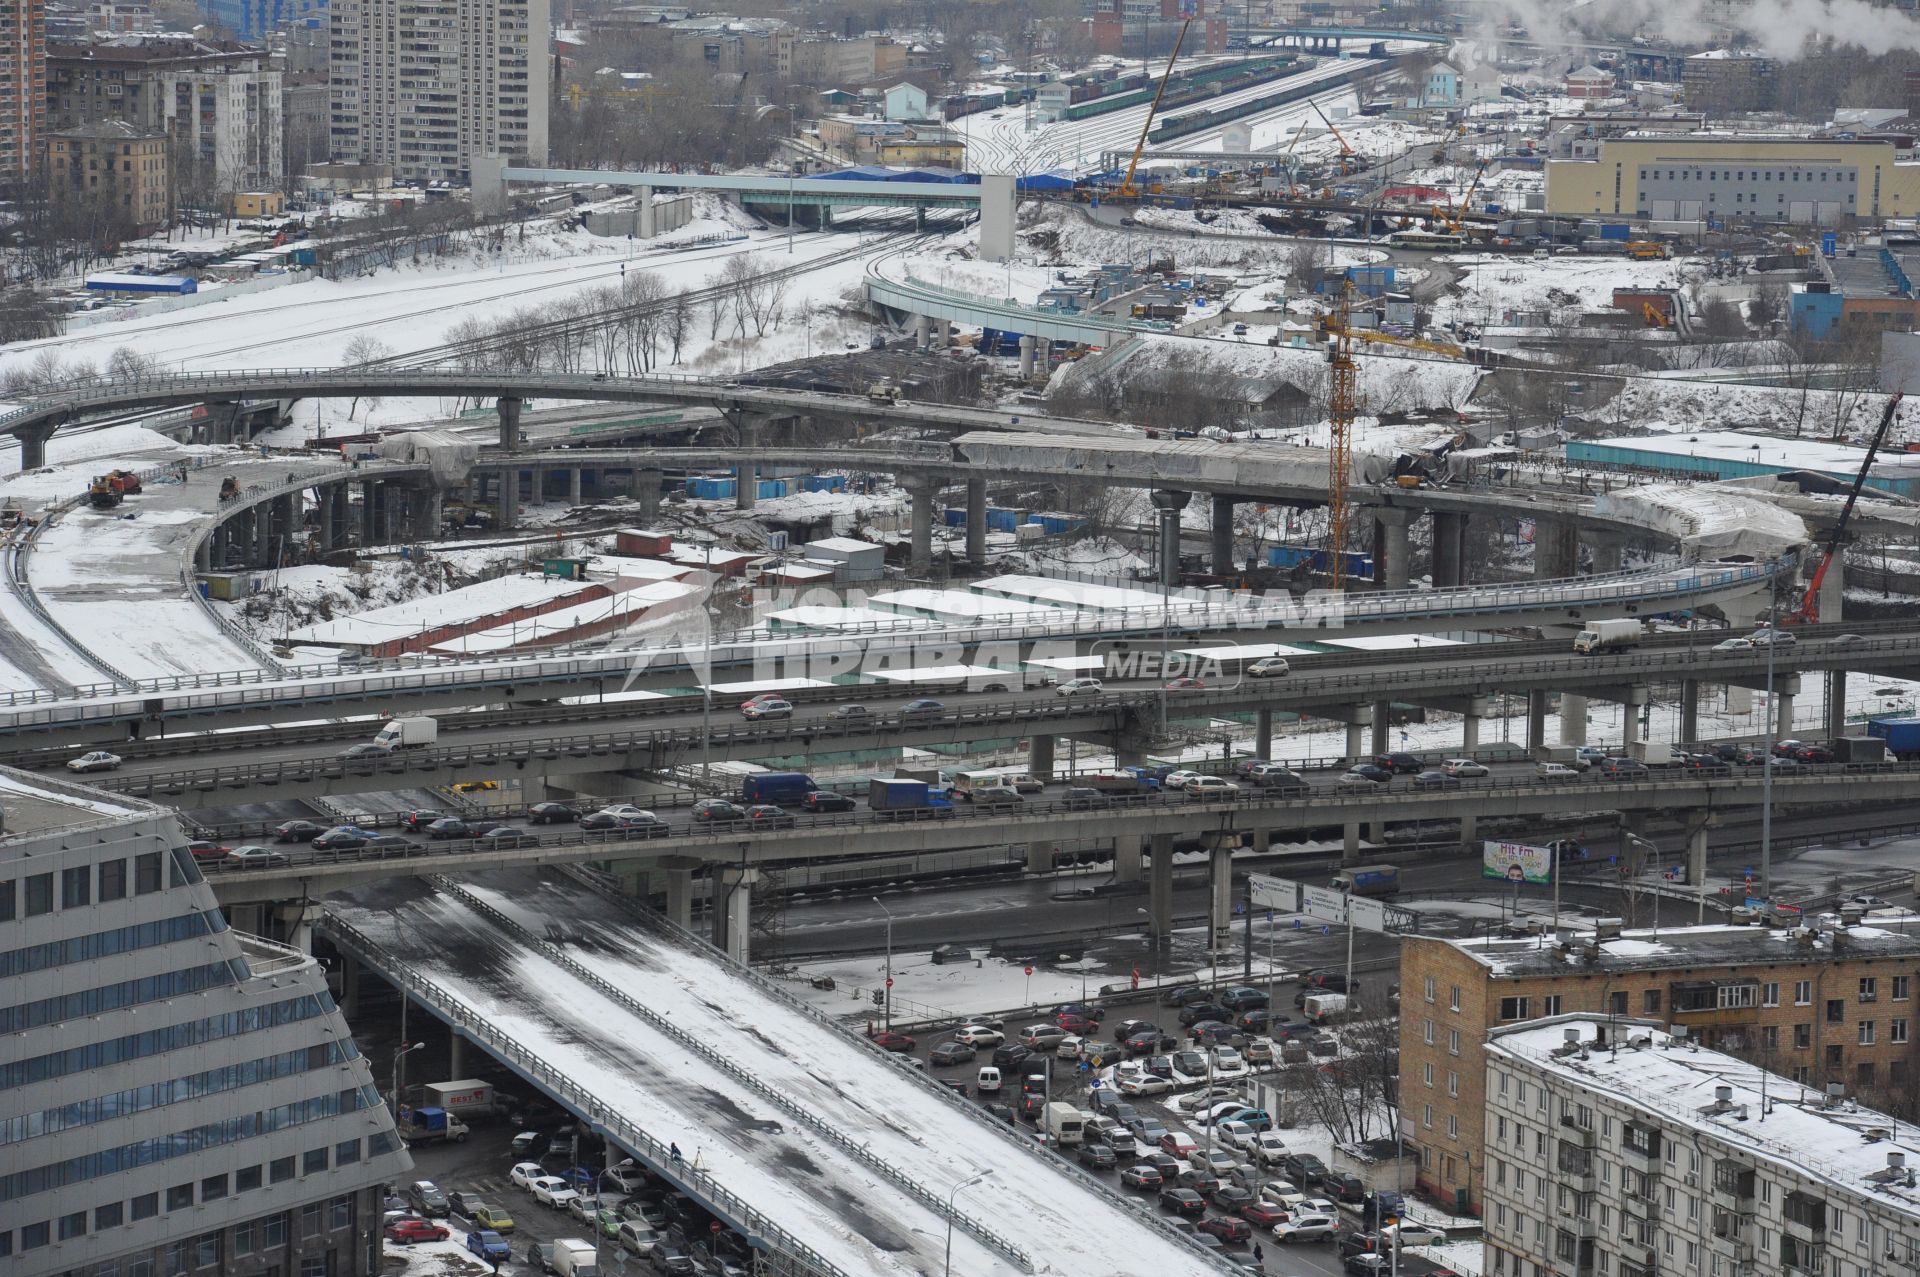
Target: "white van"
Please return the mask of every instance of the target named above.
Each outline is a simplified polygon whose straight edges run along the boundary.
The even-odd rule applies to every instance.
[[[976,1082],[976,1091],[981,1094],[991,1094],[998,1093],[1002,1086],[1002,1078],[1001,1071],[996,1066],[983,1066],[978,1071]]]
[[[1083,1115],[1073,1104],[1062,1102],[1052,1102],[1045,1105],[1043,1121],[1045,1131],[1059,1148],[1077,1146],[1082,1142],[1084,1127]]]

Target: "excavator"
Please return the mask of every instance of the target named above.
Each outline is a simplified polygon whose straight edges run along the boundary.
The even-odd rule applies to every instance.
[[[1819,623],[1819,595],[1828,572],[1844,544],[1845,533],[1858,498],[1877,455],[1889,432],[1904,397],[1901,392],[1891,396],[1867,449],[1866,454],[1828,539],[1821,559],[1811,578],[1800,607],[1782,618],[1782,623],[1788,625],[1814,625]]]

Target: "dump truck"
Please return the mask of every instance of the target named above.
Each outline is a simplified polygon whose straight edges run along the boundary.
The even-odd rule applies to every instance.
[[[433,1107],[414,1108],[403,1106],[400,1110],[399,1133],[409,1145],[442,1142],[464,1142],[470,1133],[468,1127],[458,1118],[447,1113],[444,1109]]]
[[[122,491],[111,484],[109,476],[94,476],[90,483],[88,493],[90,505],[96,509],[111,509],[120,505],[124,498]]]
[[[1580,654],[1591,654],[1603,651],[1628,649],[1637,645],[1644,635],[1644,628],[1638,620],[1626,618],[1588,620],[1573,639],[1573,650]]]

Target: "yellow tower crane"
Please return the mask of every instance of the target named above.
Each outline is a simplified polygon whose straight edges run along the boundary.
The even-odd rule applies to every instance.
[[[1344,555],[1351,512],[1348,497],[1351,468],[1351,432],[1359,407],[1353,337],[1349,326],[1351,285],[1341,291],[1327,342],[1327,357],[1330,374],[1329,418],[1330,428],[1327,490],[1329,571],[1331,585],[1336,590],[1344,587]]]

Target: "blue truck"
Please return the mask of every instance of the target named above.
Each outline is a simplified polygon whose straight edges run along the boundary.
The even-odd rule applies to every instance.
[[[883,819],[894,820],[934,819],[950,817],[953,813],[953,805],[950,799],[937,792],[926,781],[903,778],[871,778],[869,786],[869,808]]]
[[[1904,761],[1920,758],[1920,716],[1870,718],[1867,725],[1867,735],[1884,740],[1888,752]]]
[[[464,1142],[469,1134],[469,1128],[456,1117],[439,1107],[410,1107],[402,1105],[399,1111],[398,1129],[404,1141],[410,1145],[439,1142]]]
[[[1399,887],[1399,871],[1395,865],[1379,864],[1342,870],[1332,879],[1332,889],[1357,896],[1383,898],[1396,895]]]
[[[809,774],[795,772],[769,772],[746,775],[741,780],[741,799],[748,804],[768,804],[784,806],[798,806],[808,794],[820,788]]]

